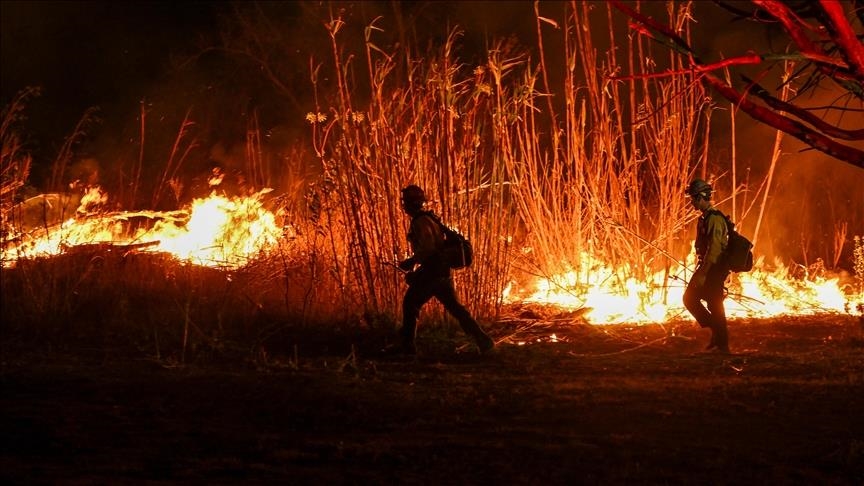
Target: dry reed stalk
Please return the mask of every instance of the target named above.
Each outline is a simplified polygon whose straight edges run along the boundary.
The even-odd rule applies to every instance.
[[[139,107],[140,112],[139,123],[139,145],[138,156],[132,171],[132,181],[131,194],[128,207],[132,208],[137,206],[137,199],[141,181],[141,177],[143,168],[146,142],[146,123],[148,111],[144,100],[142,100]]]
[[[246,136],[246,168],[245,172],[250,181],[251,188],[262,188],[271,187],[271,178],[269,168],[264,157],[264,152],[261,139],[261,133],[259,122],[258,111],[254,110],[248,124]]]
[[[172,180],[176,180],[179,171],[190,152],[198,146],[197,140],[194,136],[187,141],[187,137],[196,123],[190,119],[191,111],[190,107],[186,112],[179,128],[164,168],[152,195],[151,208],[156,209],[158,208],[165,190]]]
[[[349,230],[330,234],[329,242],[336,278],[343,293],[344,310],[358,305],[391,312],[397,308],[402,286],[396,274],[376,262],[404,257],[407,250],[404,238],[405,219],[398,207],[398,188],[412,181],[428,189],[432,208],[472,239],[483,263],[456,276],[471,287],[472,305],[494,313],[500,303],[501,290],[508,283],[514,247],[530,246],[538,272],[549,277],[566,265],[579,266],[582,255],[591,255],[614,265],[629,265],[638,276],[650,256],[645,248],[607,223],[610,219],[640,233],[649,228],[648,240],[659,240],[671,251],[684,220],[681,191],[698,143],[706,109],[693,83],[673,82],[651,91],[646,81],[630,84],[626,97],[641,101],[644,130],[632,126],[638,114],[632,108],[627,119],[621,92],[601,74],[618,68],[613,55],[599,62],[588,25],[589,7],[572,1],[565,22],[564,49],[568,67],[565,76],[563,129],[557,128],[552,98],[535,88],[539,77],[549,83],[544,63],[533,69],[525,56],[498,44],[490,50],[487,64],[474,69],[470,79],[452,53],[460,32],[453,30],[439,52],[416,60],[409,51],[386,53],[374,43],[375,21],[365,29],[365,65],[369,82],[369,107],[356,109],[352,59],[339,36],[344,21],[333,16],[328,23],[336,82],[334,105],[325,119],[320,113],[313,117],[314,146],[330,188],[321,192],[322,212],[331,226]],[[546,113],[536,102],[546,96]],[[643,214],[650,214],[650,226],[642,224]],[[641,63],[644,72],[654,68]],[[317,68],[311,70],[316,84]]]
[[[371,95],[368,108],[357,111],[351,97],[356,91],[350,80],[351,57],[344,59],[337,35],[342,26],[341,19],[331,18],[328,24],[336,75],[337,108],[331,111],[333,118],[324,129],[316,126],[318,152],[325,172],[337,188],[331,200],[335,218],[347,231],[333,237],[334,255],[342,256],[347,263],[346,288],[358,293],[353,302],[377,312],[396,310],[401,299],[401,283],[396,273],[380,263],[405,257],[408,251],[405,236],[406,218],[399,208],[399,188],[411,182],[427,188],[431,208],[473,240],[479,253],[503,254],[495,249],[500,233],[485,237],[487,222],[506,223],[508,218],[492,217],[478,209],[482,205],[504,211],[500,202],[491,206],[487,203],[503,186],[490,182],[503,180],[501,173],[490,172],[484,153],[478,151],[488,118],[483,112],[485,105],[473,79],[466,77],[467,69],[454,58],[453,49],[461,33],[453,30],[438,53],[431,52],[428,59],[412,59],[410,52],[387,54],[373,43],[374,24],[366,29],[365,51]],[[471,292],[472,296],[479,295],[494,303],[501,294],[484,282],[501,285],[501,271],[492,276],[483,265],[458,274],[456,279],[470,278],[472,287],[486,287],[485,292]]]
[[[74,151],[75,147],[87,133],[91,126],[98,121],[96,115],[97,109],[93,107],[87,109],[77,123],[72,133],[66,137],[52,165],[51,174],[48,185],[48,192],[60,192],[64,190],[65,183],[64,179],[67,166],[74,156]]]
[[[752,239],[754,246],[758,243],[759,232],[767,203],[776,166],[781,154],[781,148],[784,132],[778,130],[775,135],[774,146],[772,152],[771,162],[767,176],[763,184],[764,191],[762,194],[762,199]],[[788,82],[793,73],[795,62],[786,60],[784,63],[783,86],[780,99],[785,102],[787,101],[792,93],[792,84]]]
[[[19,191],[26,183],[30,173],[32,158],[24,149],[24,145],[17,129],[17,124],[29,99],[39,94],[39,90],[35,88],[28,88],[17,93],[10,103],[4,107],[0,116],[0,228],[4,246],[6,238],[12,236],[9,226],[13,221],[15,216],[12,211]]]
[[[838,268],[838,264],[842,255],[843,250],[846,244],[848,233],[848,222],[837,223],[835,220],[834,226],[832,251],[831,256],[832,269]]]
[[[689,162],[700,158],[695,150],[707,121],[708,108],[703,102],[704,94],[693,80],[672,80],[653,89],[644,81],[630,83],[625,96],[617,85],[609,83],[603,74],[619,69],[612,53],[617,51],[614,36],[609,36],[610,48],[604,61],[599,60],[591,32],[591,5],[571,1],[564,23],[564,50],[567,69],[565,80],[565,107],[562,152],[548,153],[549,137],[542,137],[536,107],[530,103],[516,117],[519,128],[513,138],[520,151],[507,159],[517,189],[514,196],[520,215],[528,228],[534,261],[528,266],[537,268],[542,275],[553,276],[568,268],[580,268],[582,254],[599,258],[615,267],[630,266],[632,274],[618,277],[643,276],[642,270],[655,255],[610,222],[614,222],[641,234],[671,253],[681,248],[676,238],[687,215],[681,191],[689,173]],[[520,89],[537,97],[532,77],[527,75]],[[670,11],[670,21],[681,23],[687,12]],[[630,116],[625,123],[623,100],[630,98]],[[639,50],[638,59],[646,59],[641,43],[627,48]],[[655,68],[643,62],[638,66],[646,74]],[[634,65],[632,50],[628,55],[629,65]],[[660,261],[653,266],[668,266],[668,262]],[[542,121],[555,120],[556,116],[546,116]],[[606,11],[611,33],[611,14]],[[650,216],[646,224],[642,222],[643,215]],[[681,64],[674,56],[669,62]],[[512,66],[498,60],[500,66]]]

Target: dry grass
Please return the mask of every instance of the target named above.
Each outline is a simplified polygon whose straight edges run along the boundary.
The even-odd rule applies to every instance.
[[[247,126],[245,173],[254,186],[275,184],[283,193],[269,202],[292,232],[272,254],[235,273],[222,273],[165,263],[164,269],[150,261],[131,273],[124,259],[106,266],[104,256],[74,257],[77,277],[48,262],[21,262],[11,278],[4,271],[3,296],[19,300],[19,309],[4,310],[4,321],[19,330],[44,321],[63,322],[90,307],[87,299],[100,294],[101,321],[136,323],[140,336],[154,336],[164,323],[161,338],[145,337],[185,351],[194,335],[206,346],[228,321],[239,330],[262,314],[274,322],[271,333],[288,323],[355,322],[391,325],[399,314],[404,283],[388,264],[407,255],[406,218],[399,208],[399,188],[414,182],[427,189],[431,208],[473,241],[476,265],[455,275],[464,301],[483,321],[501,317],[502,293],[509,283],[539,276],[550,278],[574,268],[585,278],[592,274],[586,255],[620,269],[614,278],[623,279],[671,269],[670,255],[685,255],[691,238],[684,230],[693,217],[680,191],[694,173],[706,178],[716,170],[706,152],[712,108],[700,84],[682,76],[649,83],[645,80],[613,81],[609,75],[623,71],[640,74],[684,66],[674,53],[654,64],[650,48],[637,35],[618,45],[610,6],[571,2],[555,27],[537,11],[540,63],[525,49],[507,42],[494,42],[480,65],[467,65],[457,55],[461,32],[454,28],[444,42],[421,55],[410,45],[388,52],[377,44],[381,27],[374,22],[354,39],[337,13],[326,20],[331,58],[310,66],[316,106],[307,116],[311,144],[293,149],[296,157],[280,157],[266,152],[256,114]],[[187,111],[150,197],[154,209],[166,204],[170,189],[179,200],[177,176],[197,142],[192,117]],[[20,146],[3,121],[4,204],[8,166],[11,189],[26,178]],[[130,169],[132,202],[142,191],[146,110],[142,107],[139,157]],[[564,73],[550,73],[543,59],[551,41],[567,60]],[[669,22],[685,33],[689,25],[686,7],[669,6]],[[66,149],[54,168],[55,186],[61,179],[70,154]],[[129,302],[149,302],[142,317]],[[433,306],[430,320],[441,321],[442,310]],[[602,32],[592,31],[604,18],[610,27]],[[91,279],[110,266],[108,280]],[[308,157],[313,156],[318,167],[309,170]],[[165,288],[165,280],[178,283],[179,288]],[[560,79],[561,86],[550,86],[550,79]],[[318,83],[325,71],[330,83]]]
[[[9,218],[12,214],[12,209],[19,191],[26,183],[29,177],[32,158],[26,151],[18,131],[18,126],[24,109],[29,99],[38,95],[39,90],[35,88],[28,88],[17,94],[15,98],[0,112],[0,217],[0,229],[3,235],[1,243],[5,245],[7,229],[10,224]]]
[[[703,161],[710,107],[699,85],[683,78],[649,85],[637,80],[621,85],[606,76],[622,69],[614,55],[599,56],[587,18],[609,13],[573,3],[561,23],[563,48],[569,61],[563,87],[553,87],[564,96],[564,103],[537,85],[549,82],[545,64],[534,64],[526,51],[503,41],[492,45],[485,64],[470,67],[454,56],[461,32],[454,28],[443,45],[416,59],[411,49],[386,53],[375,44],[376,24],[366,28],[365,49],[351,51],[352,39],[343,37],[344,21],[336,15],[328,20],[332,57],[326,64],[336,76],[330,106],[307,116],[325,178],[313,189],[330,226],[346,230],[330,236],[335,272],[357,298],[352,304],[387,311],[398,310],[401,287],[380,263],[403,257],[407,250],[404,235],[405,221],[398,208],[398,188],[417,182],[432,194],[432,208],[473,240],[479,258],[476,266],[457,275],[460,284],[472,289],[469,303],[484,316],[497,315],[501,292],[510,280],[524,278],[520,271],[550,277],[580,266],[586,254],[640,275],[670,266],[650,246],[657,246],[671,254],[683,254],[688,239],[678,238],[689,215],[680,190],[693,171],[694,161]],[[641,43],[624,50],[630,64],[645,57]],[[685,12],[670,11],[670,21],[684,25]],[[368,78],[369,93],[358,93],[357,78]],[[650,72],[656,68],[641,61],[640,72]],[[643,244],[631,234],[639,234],[652,245]],[[609,53],[620,50],[612,38]]]

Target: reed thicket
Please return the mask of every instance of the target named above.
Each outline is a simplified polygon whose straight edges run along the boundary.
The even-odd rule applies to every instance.
[[[532,51],[500,40],[492,43],[480,65],[465,64],[456,54],[462,32],[453,28],[443,43],[422,53],[403,43],[389,53],[375,42],[381,26],[367,25],[361,40],[346,35],[344,19],[335,14],[326,22],[331,57],[310,69],[317,109],[307,115],[311,146],[295,148],[298,158],[267,155],[256,117],[250,118],[246,152],[246,175],[254,184],[278,186],[284,195],[270,202],[291,229],[277,251],[210,289],[220,295],[219,306],[204,297],[206,280],[190,274],[176,299],[149,306],[142,334],[159,340],[150,330],[167,327],[185,351],[190,335],[210,344],[229,321],[244,322],[245,335],[266,336],[279,331],[276,322],[305,323],[359,319],[394,322],[399,313],[403,289],[402,276],[389,264],[409,254],[405,231],[408,222],[399,205],[399,189],[413,182],[426,189],[431,208],[472,241],[476,254],[473,267],[456,272],[457,287],[465,303],[483,320],[493,319],[501,312],[502,294],[511,282],[523,284],[538,276],[552,279],[568,270],[576,270],[584,286],[589,283],[597,260],[618,269],[613,278],[620,281],[671,267],[654,247],[674,255],[684,255],[691,236],[682,230],[691,215],[681,190],[696,168],[709,165],[705,151],[711,107],[699,83],[690,78],[613,80],[612,74],[656,72],[654,54],[638,35],[619,46],[609,5],[569,2],[561,19],[545,19],[537,11],[538,46]],[[165,194],[196,141],[187,115],[153,191],[153,206],[165,204]],[[101,305],[147,301],[140,295],[163,287],[125,283],[122,287],[94,286],[120,294]],[[33,292],[19,292],[44,316],[63,306],[64,299],[36,299]],[[552,72],[545,54],[551,42],[564,54],[563,71]],[[669,22],[686,33],[688,12],[670,5]],[[310,177],[299,157],[311,152],[320,165],[320,174]],[[662,69],[685,66],[674,54],[663,54]],[[135,319],[134,308],[107,313],[112,320]],[[262,326],[243,312],[270,316]],[[329,71],[329,83],[319,83],[319,69]],[[140,160],[129,171],[136,180],[142,170]],[[165,279],[150,272],[138,272],[140,278]],[[46,284],[46,277],[34,272],[33,283]],[[70,280],[57,291],[81,288]],[[21,307],[14,317],[22,320],[30,311]],[[144,119],[142,115],[141,141],[143,153]]]
[[[637,35],[624,49],[616,44],[607,7],[572,1],[556,29],[538,15],[539,52],[544,52],[547,28],[562,45],[564,73],[548,73],[547,64],[535,62],[528,52],[503,41],[492,44],[482,65],[466,65],[455,54],[461,31],[454,29],[443,44],[418,58],[410,48],[386,53],[375,44],[376,25],[367,27],[363,51],[351,51],[352,40],[342,37],[344,22],[337,15],[327,22],[335,81],[333,104],[309,115],[317,155],[325,173],[316,190],[331,229],[333,273],[352,297],[344,302],[351,308],[367,307],[387,312],[397,311],[402,292],[397,274],[381,263],[403,257],[407,250],[404,233],[407,222],[399,207],[399,188],[417,182],[431,194],[431,207],[473,241],[478,258],[472,268],[456,273],[469,305],[488,318],[499,311],[502,292],[510,281],[539,276],[551,278],[573,269],[590,276],[588,256],[622,270],[616,278],[639,277],[671,266],[651,245],[682,256],[691,237],[682,233],[689,211],[681,190],[699,162],[704,166],[711,107],[699,84],[687,76],[649,82],[643,80],[615,81],[610,76],[623,71],[642,75],[656,71],[650,50]],[[605,17],[611,25],[601,33],[607,52],[595,48],[594,26]],[[687,11],[670,8],[669,20],[685,31]],[[662,64],[676,70],[685,65],[672,53]],[[360,93],[359,77],[368,78],[368,93]],[[549,79],[563,79],[562,86],[547,86]]]

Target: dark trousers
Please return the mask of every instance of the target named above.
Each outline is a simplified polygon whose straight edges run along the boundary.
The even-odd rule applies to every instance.
[[[702,328],[707,327],[712,329],[711,345],[724,349],[728,348],[728,333],[724,302],[725,297],[724,286],[729,271],[719,266],[714,266],[709,271],[703,287],[696,287],[691,279],[683,295],[683,303]]]
[[[416,335],[416,327],[421,308],[434,296],[458,322],[465,333],[475,339],[478,343],[489,339],[485,332],[481,329],[470,313],[458,300],[452,278],[448,276],[424,275],[419,273],[408,287],[403,299],[403,325],[401,331],[401,337],[404,344],[413,345]]]

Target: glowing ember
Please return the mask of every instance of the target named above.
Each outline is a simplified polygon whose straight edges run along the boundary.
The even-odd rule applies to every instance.
[[[264,190],[250,196],[231,198],[215,194],[205,199],[195,199],[188,208],[170,212],[143,211],[100,214],[86,214],[93,206],[106,202],[107,196],[97,188],[88,191],[74,217],[53,228],[38,228],[20,236],[12,246],[2,250],[3,266],[12,266],[18,258],[57,255],[70,247],[103,243],[114,245],[141,245],[140,251],[168,252],[181,260],[199,265],[235,268],[246,264],[250,259],[273,247],[282,236],[282,230],[276,223],[275,215],[263,207],[262,198],[269,190]],[[129,221],[137,216],[154,220],[152,227],[130,230]]]

